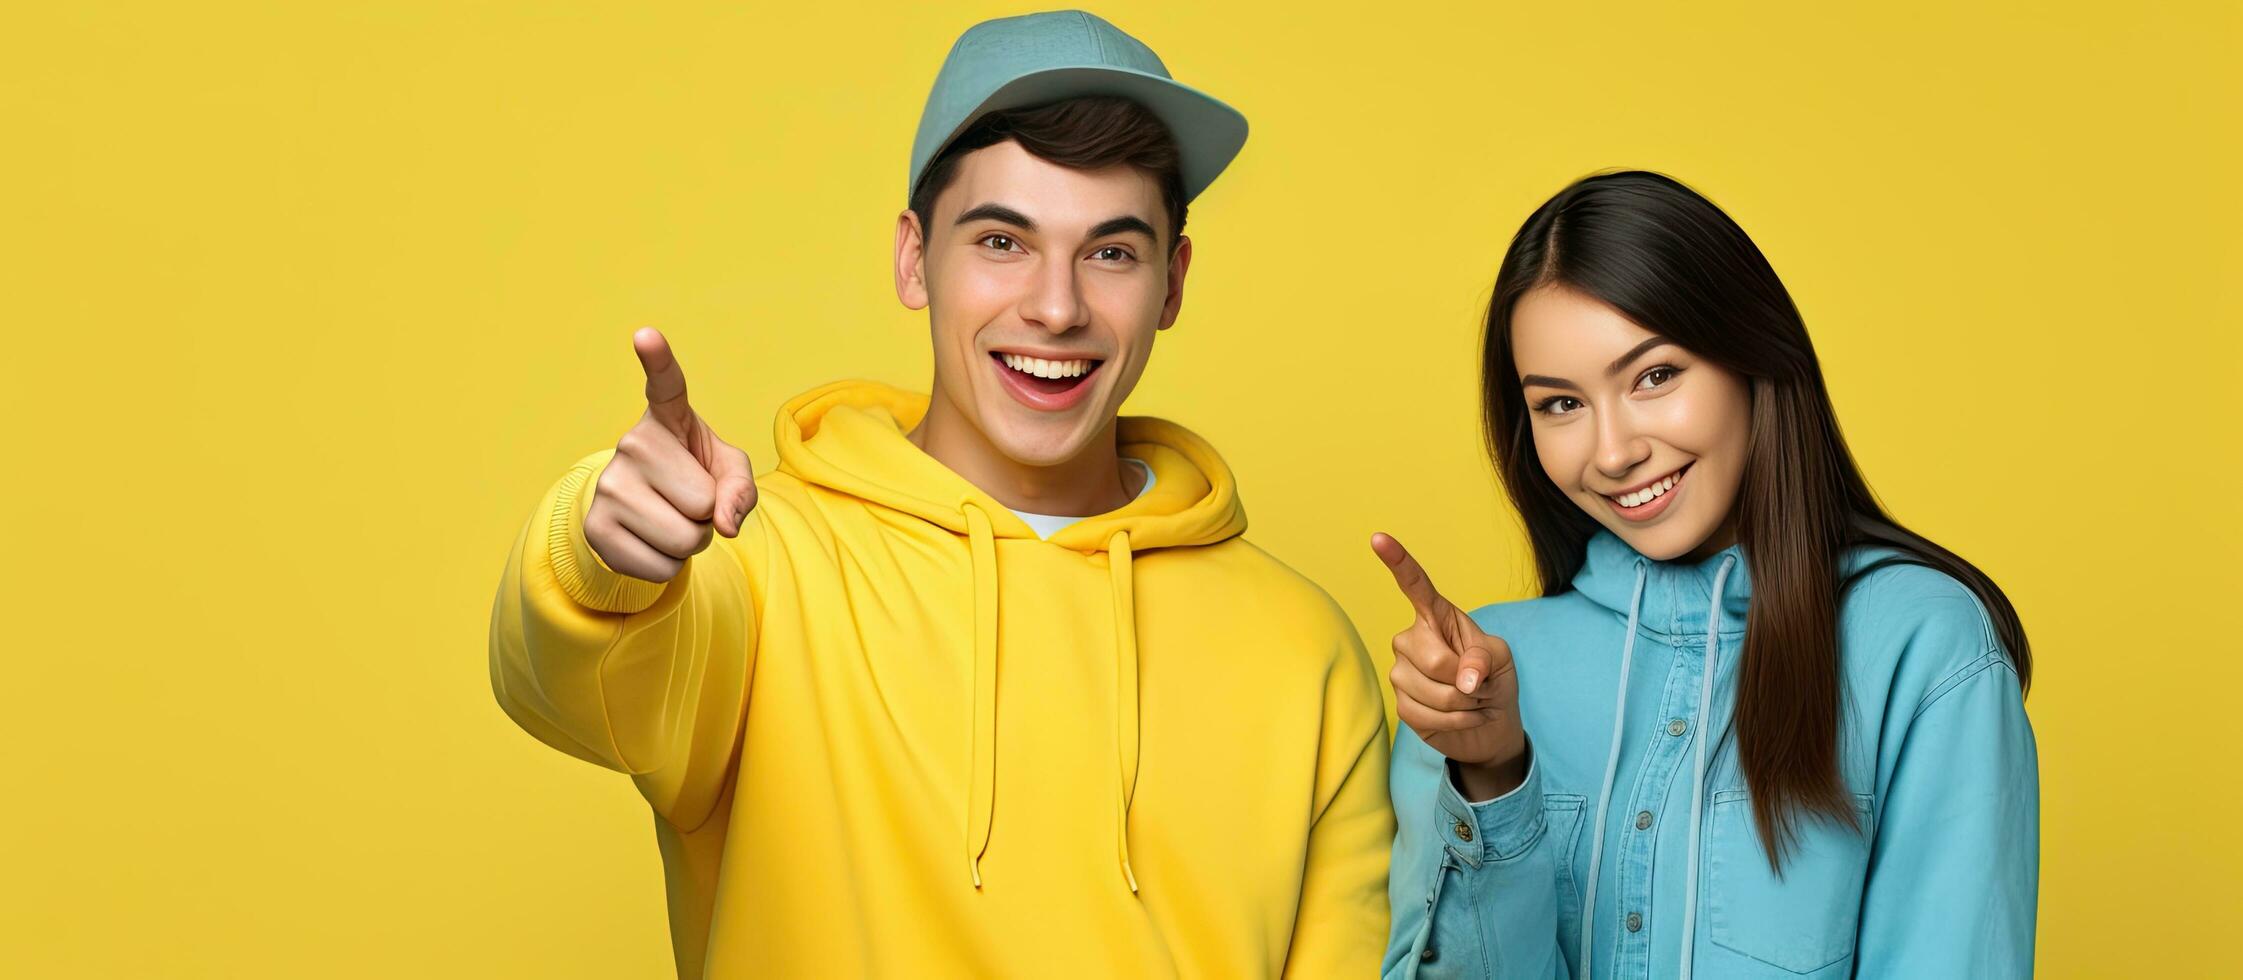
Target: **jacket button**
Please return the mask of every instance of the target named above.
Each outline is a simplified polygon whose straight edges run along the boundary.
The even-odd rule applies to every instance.
[[[1640,932],[1642,925],[1642,918],[1640,913],[1631,912],[1626,916],[1625,924],[1627,931],[1631,933]]]
[[[1455,823],[1453,829],[1455,834],[1462,841],[1468,842],[1472,841],[1474,836],[1472,828],[1467,822],[1460,820]]]
[[[1685,733],[1688,727],[1688,723],[1682,718],[1671,719],[1666,728],[1667,733],[1671,736],[1679,736]]]
[[[1435,948],[1429,945],[1421,952],[1420,957],[1421,962],[1432,962],[1436,960],[1437,956],[1437,952]]]
[[[1651,812],[1647,810],[1639,812],[1635,820],[1635,827],[1639,830],[1644,830],[1649,828],[1653,821],[1653,816]]]

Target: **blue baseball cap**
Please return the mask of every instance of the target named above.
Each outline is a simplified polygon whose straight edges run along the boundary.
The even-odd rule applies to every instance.
[[[1179,150],[1183,194],[1187,203],[1213,182],[1242,148],[1248,129],[1245,117],[1227,104],[1174,80],[1152,49],[1098,16],[1077,9],[995,19],[976,24],[958,38],[936,77],[914,139],[907,194],[914,192],[930,163],[975,121],[992,112],[1032,107],[1081,96],[1119,96],[1145,107],[1167,127]]]

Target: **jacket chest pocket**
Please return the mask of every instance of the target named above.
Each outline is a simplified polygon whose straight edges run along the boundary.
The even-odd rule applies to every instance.
[[[1707,838],[1704,888],[1707,895],[1711,942],[1741,954],[1794,973],[1813,973],[1853,954],[1872,836],[1872,808],[1869,796],[1856,794],[1853,800],[1859,831],[1819,816],[1802,819],[1779,875],[1771,868],[1758,836],[1747,790],[1726,790],[1713,795]]]

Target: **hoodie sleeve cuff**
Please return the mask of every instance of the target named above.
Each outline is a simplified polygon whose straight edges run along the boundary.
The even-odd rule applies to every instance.
[[[597,476],[612,458],[612,452],[603,452],[571,468],[556,488],[547,518],[547,548],[551,566],[561,589],[573,602],[596,611],[633,614],[651,606],[662,594],[667,584],[630,577],[608,567],[589,544],[584,533],[585,518],[595,492]]]
[[[1539,782],[1539,767],[1530,746],[1528,773],[1519,786],[1501,796],[1477,804],[1466,801],[1458,788],[1452,763],[1445,764],[1438,792],[1436,818],[1443,823],[1438,834],[1455,857],[1475,868],[1487,862],[1508,862],[1526,853],[1543,835],[1546,819]]]

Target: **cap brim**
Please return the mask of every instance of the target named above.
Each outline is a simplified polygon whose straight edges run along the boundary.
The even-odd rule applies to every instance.
[[[954,140],[980,118],[992,112],[1031,107],[1077,97],[1100,95],[1124,97],[1144,106],[1167,126],[1179,149],[1179,172],[1186,202],[1195,199],[1234,159],[1247,139],[1248,123],[1241,113],[1221,101],[1172,79],[1111,65],[1044,69],[1007,81],[966,115],[966,121],[946,136],[929,159],[938,159]]]

